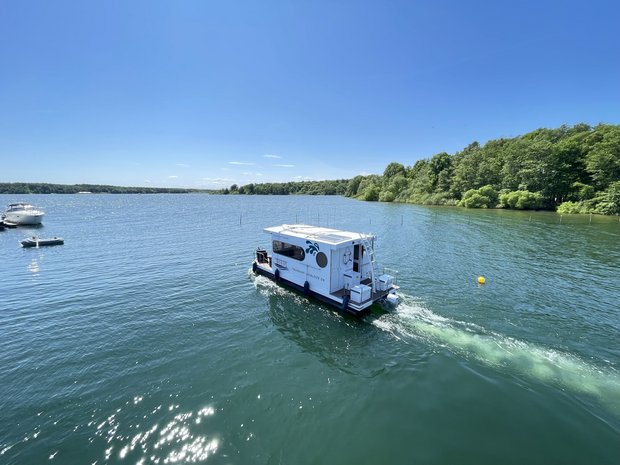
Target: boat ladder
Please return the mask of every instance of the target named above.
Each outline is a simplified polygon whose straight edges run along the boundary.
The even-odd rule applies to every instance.
[[[371,267],[371,271],[372,293],[376,292],[377,288],[376,283],[379,277],[379,270],[374,251],[374,247],[369,239],[373,235],[367,235],[363,234],[362,237],[362,241],[364,248],[368,251],[370,258]]]

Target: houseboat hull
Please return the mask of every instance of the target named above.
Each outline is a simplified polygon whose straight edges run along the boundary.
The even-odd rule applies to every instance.
[[[269,227],[264,230],[271,235],[271,254],[264,248],[257,248],[252,267],[253,271],[275,281],[333,306],[343,311],[358,315],[366,314],[375,302],[386,300],[394,300],[396,289],[393,276],[379,273],[379,269],[375,260],[374,247],[375,237],[371,235],[301,224]]]
[[[392,286],[389,290],[376,292],[372,299],[360,305],[350,301],[350,296],[342,292],[340,297],[336,296],[327,296],[312,290],[306,280],[302,286],[281,276],[277,268],[273,269],[255,260],[252,265],[252,270],[254,274],[263,276],[273,281],[278,284],[296,291],[309,298],[313,298],[329,305],[342,312],[361,317],[362,316],[368,314],[375,303],[381,303],[383,308],[393,307],[398,304],[399,299],[396,295],[397,286]]]
[[[366,314],[370,311],[370,306],[360,310],[354,310],[343,300],[336,300],[315,292],[308,288],[300,285],[281,277],[276,278],[275,273],[265,269],[254,262],[253,265],[253,271],[255,274],[264,276],[280,285],[294,290],[309,298],[314,298],[339,310],[346,313],[358,316],[362,316]]]

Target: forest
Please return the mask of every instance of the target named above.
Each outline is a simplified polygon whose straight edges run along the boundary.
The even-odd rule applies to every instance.
[[[351,180],[345,195],[369,201],[404,202],[432,205],[454,205],[470,208],[496,208],[556,210],[561,213],[585,213],[620,214],[620,126],[602,124],[592,127],[586,124],[563,126],[556,129],[539,129],[518,137],[492,140],[483,145],[474,142],[455,154],[439,153],[427,159],[422,159],[407,167],[397,162],[390,163],[385,169],[383,175],[357,176]]]
[[[344,180],[304,181],[281,183],[268,183],[250,184],[242,186],[233,185],[220,191],[223,194],[271,195],[345,195],[349,186],[351,181],[342,179]]]
[[[471,208],[505,208],[525,210],[556,210],[561,213],[579,213],[620,214],[620,126],[603,124],[592,127],[586,124],[578,124],[571,127],[564,125],[555,129],[541,128],[521,136],[491,140],[482,145],[474,141],[462,150],[451,155],[444,152],[416,161],[410,167],[397,162],[390,163],[381,175],[356,176],[350,180],[252,184],[241,186],[234,185],[220,192],[224,194],[297,194],[342,195],[368,201],[401,202],[430,205],[447,205]]]

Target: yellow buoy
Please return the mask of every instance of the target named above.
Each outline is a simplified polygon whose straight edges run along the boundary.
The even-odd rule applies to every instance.
[[[486,281],[484,276],[478,276],[477,280],[478,284],[485,284]]]

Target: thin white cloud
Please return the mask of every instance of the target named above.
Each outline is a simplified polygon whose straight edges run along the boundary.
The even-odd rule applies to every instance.
[[[203,181],[214,182],[230,182],[234,181],[232,179],[222,178],[202,178]]]
[[[177,163],[176,166],[183,167],[190,167],[190,165],[189,164],[181,163]]]
[[[150,183],[153,181],[149,180],[144,180],[144,183]]]
[[[179,177],[176,175],[171,175],[167,177],[170,179],[175,179]]]
[[[282,157],[277,155],[267,154],[263,156],[266,158],[277,159],[281,159]]]
[[[259,177],[263,176],[263,174],[259,172],[243,172],[242,174],[246,176],[254,176]]]
[[[253,166],[255,165],[255,163],[244,162],[232,161],[227,163],[234,165]]]
[[[275,164],[274,166],[278,167],[291,168],[295,167],[295,165],[289,164]]]

